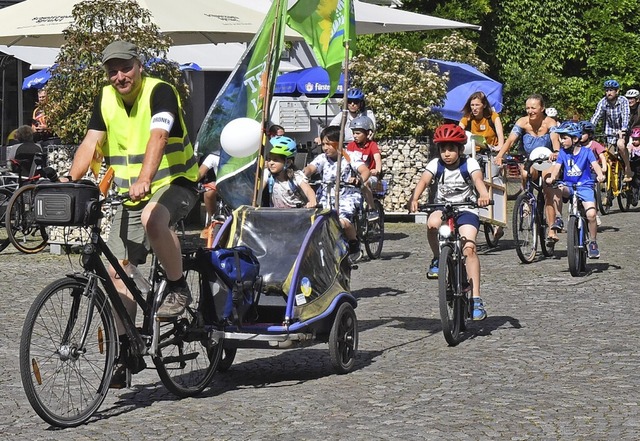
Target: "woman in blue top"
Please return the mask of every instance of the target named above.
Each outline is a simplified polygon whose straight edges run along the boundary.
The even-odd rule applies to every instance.
[[[560,147],[558,136],[553,133],[557,126],[557,122],[545,114],[544,98],[538,94],[533,94],[526,99],[526,111],[527,115],[518,119],[506,141],[494,160],[497,165],[502,165],[504,154],[508,152],[518,139],[522,139],[523,153],[528,156],[536,147],[546,147],[552,151],[549,160],[555,161]],[[552,225],[549,231],[547,240],[548,246],[553,246],[558,240],[557,232],[563,230],[563,224],[561,216],[561,205],[554,204],[554,199],[560,201],[560,191],[546,185],[543,189],[545,197],[545,211],[548,224]],[[537,170],[532,168],[526,172],[521,164],[520,170],[524,187],[528,173],[532,173],[533,180],[537,178]]]
[[[588,223],[589,233],[591,240],[588,246],[588,254],[589,258],[597,259],[601,256],[596,241],[597,230],[596,207],[594,187],[595,183],[591,173],[592,167],[596,174],[598,182],[603,182],[605,178],[597,159],[591,149],[581,146],[580,141],[582,130],[576,123],[564,123],[557,131],[563,148],[559,153],[557,160],[550,170],[550,175],[545,179],[548,184],[552,183],[558,176],[562,167],[563,173],[561,189],[563,197],[568,198],[573,192],[572,184],[578,184],[576,193],[584,208]]]

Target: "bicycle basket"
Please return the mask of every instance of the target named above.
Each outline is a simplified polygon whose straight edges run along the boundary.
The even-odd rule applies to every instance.
[[[88,226],[96,223],[101,213],[98,204],[92,203],[99,200],[100,190],[94,183],[85,180],[73,183],[45,183],[37,185],[34,191],[34,205],[36,222],[42,225],[61,226]]]

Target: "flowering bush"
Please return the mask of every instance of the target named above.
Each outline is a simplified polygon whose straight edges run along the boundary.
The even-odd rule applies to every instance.
[[[464,63],[469,64],[485,74],[488,70],[489,66],[477,56],[475,52],[477,47],[476,43],[464,38],[460,33],[454,31],[450,35],[446,36],[439,42],[430,43],[425,45],[423,49],[424,53],[428,54],[428,58]]]
[[[376,134],[378,138],[409,135],[416,136],[425,135],[441,123],[441,115],[432,112],[432,107],[442,105],[448,79],[448,75],[442,75],[425,64],[417,61],[422,56],[408,50],[400,48],[382,47],[378,55],[369,60],[363,55],[355,56],[350,65],[351,84],[362,89],[366,96],[367,106],[375,113],[377,122]]]
[[[51,69],[52,77],[47,84],[47,100],[44,107],[48,123],[64,143],[77,144],[82,140],[92,111],[93,103],[103,86],[107,84],[101,61],[101,52],[111,42],[118,39],[129,41],[137,45],[143,63],[148,60],[157,60],[157,62],[146,63],[144,70],[152,76],[163,79],[176,87],[183,101],[187,99],[189,91],[177,64],[166,59],[166,54],[171,43],[170,39],[162,36],[151,19],[149,11],[143,8],[134,0],[117,1],[105,0],[85,0],[75,5],[72,12],[75,21],[64,32],[66,44],[62,46],[56,61],[56,66]]]

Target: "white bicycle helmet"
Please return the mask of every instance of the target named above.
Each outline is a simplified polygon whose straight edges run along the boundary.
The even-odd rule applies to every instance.
[[[541,146],[533,149],[529,155],[529,160],[534,161],[543,159],[547,159],[546,161],[542,162],[534,162],[532,167],[537,170],[542,171],[546,170],[554,164],[550,161],[547,160],[552,153],[552,151],[546,147]]]
[[[639,91],[636,89],[630,89],[625,93],[625,97],[628,98],[636,98],[640,95],[640,91]]]

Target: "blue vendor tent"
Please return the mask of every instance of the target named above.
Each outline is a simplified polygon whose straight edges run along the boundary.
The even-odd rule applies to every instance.
[[[24,78],[22,86],[22,90],[35,89],[41,89],[50,80],[51,76],[50,68],[45,68],[30,75]]]
[[[314,67],[306,68],[285,73],[277,77],[274,89],[274,95],[296,95],[300,94],[326,96],[329,90],[330,86],[328,73],[322,67],[316,66]],[[338,95],[343,95],[344,74],[341,74],[336,93]]]
[[[502,101],[502,83],[492,79],[468,64],[425,58],[420,61],[426,61],[431,65],[436,65],[441,73],[449,72],[449,82],[447,86],[447,94],[442,107],[434,107],[433,109],[442,113],[443,117],[447,119],[459,121],[463,117],[462,109],[470,95],[475,92],[480,91],[484,92],[488,99],[490,104],[496,112],[500,112],[503,106]]]

